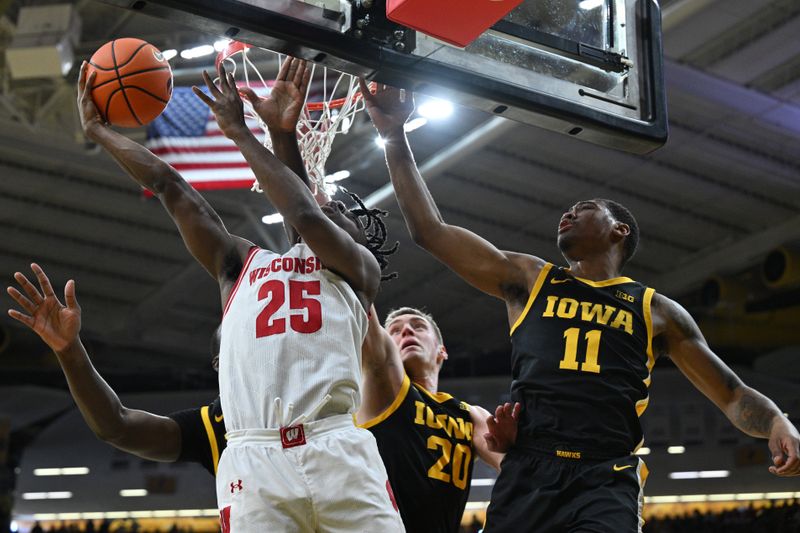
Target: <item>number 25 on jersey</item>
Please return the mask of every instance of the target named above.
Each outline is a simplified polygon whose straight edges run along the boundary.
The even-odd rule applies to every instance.
[[[320,281],[310,281],[288,280],[288,284],[281,280],[270,280],[261,285],[258,291],[258,301],[268,300],[266,305],[256,318],[256,338],[260,338],[285,333],[287,325],[287,314],[290,328],[295,332],[308,334],[321,330],[322,320],[321,302],[313,296],[320,296]],[[284,310],[288,294],[288,310]]]

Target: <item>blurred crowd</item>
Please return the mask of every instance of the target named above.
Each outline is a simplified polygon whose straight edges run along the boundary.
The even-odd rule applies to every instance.
[[[62,524],[43,526],[36,523],[29,533],[162,533],[163,529],[150,529],[143,527],[135,520],[106,520],[100,521],[86,520],[81,524],[72,523],[68,525]],[[190,526],[186,527],[182,527],[175,523],[168,530],[169,533],[218,533],[219,528],[207,529],[197,529]]]
[[[745,506],[720,513],[702,513],[698,511],[685,516],[656,518],[648,520],[643,529],[643,533],[682,533],[686,532],[699,533],[796,533],[800,532],[800,501],[792,500],[785,502],[780,502],[770,507],[756,508],[752,506]]]

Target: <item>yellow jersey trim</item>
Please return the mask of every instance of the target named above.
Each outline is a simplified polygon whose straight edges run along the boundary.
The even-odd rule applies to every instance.
[[[647,365],[648,375],[651,371],[655,363],[655,358],[653,352],[653,328],[652,319],[651,304],[655,291],[653,288],[646,288],[643,300],[643,313],[646,326],[647,336],[647,346],[646,351],[648,359]],[[645,383],[649,386],[649,376]]]
[[[201,416],[209,441],[212,457],[214,473],[216,476],[219,459],[219,452],[215,435],[214,430],[209,417],[209,410],[208,406],[201,407]]]
[[[431,398],[438,403],[442,403],[448,400],[453,398],[453,396],[447,393],[441,392],[432,393],[419,384],[415,383],[416,388],[427,395]]]
[[[404,374],[403,382],[399,391],[396,397],[390,406],[379,415],[359,426],[364,429],[368,429],[380,423],[386,419],[397,410],[407,396],[410,386],[410,379],[407,374]]]
[[[572,275],[569,269],[565,269],[565,271],[570,273],[574,279],[593,287],[604,287],[611,286],[624,283],[635,283],[635,280],[628,277],[618,277],[605,280],[597,281],[582,278]]]
[[[536,298],[549,272],[554,265],[550,263],[546,263],[542,268],[535,282],[526,305],[523,311],[511,328],[509,336],[511,336],[517,328],[523,321],[526,317]]]
[[[649,404],[649,396],[648,396],[643,399],[636,402],[635,406],[636,412],[638,417],[642,417],[641,416],[648,406]]]
[[[639,480],[639,484],[641,489],[643,489],[649,476],[649,470],[645,462],[640,458],[638,458],[639,462],[639,467],[637,470],[637,476]]]

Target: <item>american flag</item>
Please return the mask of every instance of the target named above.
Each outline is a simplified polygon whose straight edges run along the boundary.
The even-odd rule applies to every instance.
[[[248,164],[234,143],[222,134],[211,111],[192,91],[190,87],[175,87],[169,104],[163,113],[148,126],[145,146],[176,169],[185,180],[200,190],[235,188],[251,188],[255,178]],[[257,137],[263,140],[265,133],[258,125],[257,120],[247,119],[248,125]],[[253,87],[256,92],[263,96],[268,90],[263,88]]]

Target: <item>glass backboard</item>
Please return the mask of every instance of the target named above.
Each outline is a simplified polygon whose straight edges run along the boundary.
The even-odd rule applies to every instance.
[[[660,9],[655,0],[526,0],[465,48],[458,48],[387,20],[385,0],[103,0],[107,3],[188,24],[202,31],[308,59],[326,66],[425,94],[444,97],[461,104],[599,144],[631,152],[645,153],[660,147],[667,139],[666,101],[663,81]]]

